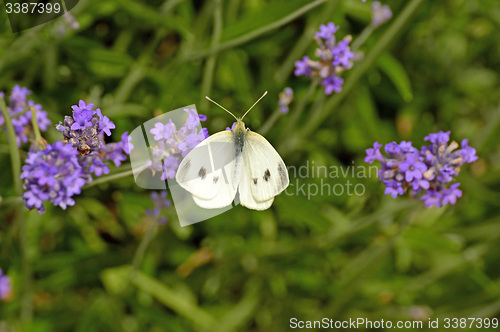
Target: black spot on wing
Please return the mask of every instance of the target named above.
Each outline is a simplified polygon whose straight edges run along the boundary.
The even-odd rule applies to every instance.
[[[203,167],[201,167],[198,173],[198,175],[202,178],[200,179],[205,179],[206,175],[206,169]]]
[[[265,170],[263,178],[267,183],[268,181],[271,176],[269,169],[266,169],[266,172]]]
[[[215,184],[218,182],[219,178],[219,176],[214,176],[213,181],[214,185]]]
[[[258,178],[254,178],[253,181],[254,184],[256,185],[258,181]]]
[[[283,186],[285,186],[287,182],[287,176],[286,172],[281,164],[278,164],[278,174],[280,178],[282,187]]]

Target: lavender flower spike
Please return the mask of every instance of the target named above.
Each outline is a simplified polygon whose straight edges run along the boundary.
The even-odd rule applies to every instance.
[[[29,152],[26,161],[27,164],[22,167],[21,179],[25,179],[24,186],[25,192],[23,196],[26,206],[30,209],[36,209],[42,215],[45,211],[44,202],[48,201],[52,202],[55,206],[59,206],[64,209],[75,204],[73,196],[80,193],[82,188],[86,181],[83,178],[83,172],[77,157],[78,153],[72,146],[59,141],[47,146],[46,150],[35,152]]]
[[[350,35],[345,37],[342,41],[337,41],[335,34],[339,28],[332,21],[324,25],[321,25],[319,31],[315,35],[315,40],[318,46],[315,52],[316,59],[312,59],[305,55],[301,60],[295,62],[295,69],[294,74],[297,76],[306,76],[315,79],[316,77],[321,80],[322,84],[325,88],[325,94],[329,95],[335,92],[341,92],[344,80],[338,75],[343,71],[351,68],[353,64],[354,53],[350,49],[349,45],[352,38]]]
[[[286,87],[279,95],[279,111],[284,114],[288,113],[289,109],[289,104],[292,102],[293,98],[293,91],[290,87]]]
[[[18,147],[23,143],[27,143],[29,140],[29,133],[33,131],[32,122],[32,117],[31,112],[34,111],[35,113],[38,126],[41,131],[45,131],[51,123],[47,116],[47,112],[43,110],[41,104],[35,104],[32,100],[28,100],[28,97],[31,93],[31,91],[24,87],[20,87],[19,85],[15,85],[12,90],[9,99],[8,111],[12,117],[13,115],[12,122],[16,135],[16,142]],[[0,113],[0,128],[5,124],[5,120]],[[5,96],[2,92],[2,98]]]
[[[374,1],[372,4],[372,20],[371,25],[375,28],[383,24],[392,18],[392,12],[389,6],[387,5],[383,5],[378,1]]]
[[[385,145],[385,150],[388,156],[384,156],[380,152],[382,145],[375,141],[373,148],[366,150],[365,162],[371,163],[377,160],[381,162],[382,167],[379,171],[379,177],[386,187],[385,193],[395,198],[408,190],[412,190],[412,196],[423,201],[426,207],[434,206],[439,207],[450,204],[456,204],[458,198],[462,196],[462,191],[458,188],[460,183],[452,183],[463,164],[474,162],[477,158],[475,149],[468,145],[468,140],[463,139],[460,150],[458,143],[450,141],[450,131],[446,132],[441,131],[437,133],[431,133],[423,139],[429,141],[431,145],[423,146],[418,150],[413,147],[411,142],[391,143]]]
[[[11,280],[9,276],[3,274],[3,272],[1,268],[0,270],[0,300],[7,300],[10,296],[12,292]]]
[[[150,129],[150,133],[154,135],[151,147],[152,151],[152,161],[149,161],[148,166],[154,174],[160,171],[162,180],[175,178],[176,171],[183,157],[192,149],[202,141],[208,137],[208,131],[205,127],[198,130],[201,121],[204,121],[208,118],[204,115],[198,114],[195,109],[190,109],[186,108],[183,110],[187,113],[188,117],[185,123],[181,128],[177,129],[172,120],[165,124],[160,122],[155,123],[154,128]]]
[[[165,224],[169,219],[165,216],[160,216],[162,210],[167,208],[171,206],[171,201],[167,199],[167,191],[161,191],[159,192],[152,192],[150,196],[153,203],[154,207],[153,209],[146,209],[146,215],[151,218],[157,220],[159,224]]]

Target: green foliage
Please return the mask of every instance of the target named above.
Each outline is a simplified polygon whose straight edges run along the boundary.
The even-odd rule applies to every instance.
[[[137,188],[131,176],[97,183],[76,197],[76,205],[65,211],[48,205],[44,216],[21,209],[11,171],[12,157],[7,133],[0,133],[0,267],[13,279],[13,299],[0,303],[0,332],[7,325],[14,331],[288,331],[290,317],[306,320],[363,318],[390,321],[452,317],[496,317],[500,316],[499,216],[500,148],[496,135],[500,122],[499,73],[500,43],[497,35],[500,7],[497,0],[389,1],[394,19],[373,32],[359,48],[360,60],[346,73],[343,93],[327,97],[306,78],[293,76],[293,62],[314,50],[312,38],[319,25],[331,21],[341,26],[340,35],[353,34],[353,41],[370,22],[369,4],[357,0],[307,1],[222,0],[204,1],[113,1],[83,0],[71,11],[81,26],[76,32],[66,27],[62,18],[17,34],[12,34],[5,13],[0,28],[0,90],[8,91],[17,83],[33,91],[32,98],[43,105],[56,125],[80,99],[94,103],[117,124],[112,141],[158,114],[196,103],[199,112],[208,116],[207,126],[211,134],[231,125],[231,117],[203,100],[205,93],[238,115],[266,90],[270,92],[246,119],[248,127],[257,132],[267,124],[266,137],[283,156],[287,165],[297,168],[305,164],[341,168],[364,166],[364,151],[375,141],[412,140],[418,147],[429,132],[451,130],[454,141],[468,138],[481,159],[462,170],[459,179],[464,195],[454,207],[426,209],[420,201],[385,196],[374,171],[363,176],[349,173],[335,177],[291,177],[292,188],[277,197],[271,209],[259,212],[237,207],[210,220],[181,229],[173,209],[168,210],[169,223],[153,227],[144,210],[153,206],[146,191]],[[325,183],[346,185],[348,181],[365,189],[362,195],[335,194],[310,196],[296,191],[297,187],[314,188]],[[288,115],[277,115],[278,94],[288,85],[296,94]],[[43,136],[49,142],[62,139],[53,126]],[[31,287],[24,282],[26,257],[32,271]],[[33,318],[29,318],[26,300],[33,305]],[[21,159],[25,159],[28,146],[22,146]],[[128,170],[126,166],[111,172],[115,174]]]

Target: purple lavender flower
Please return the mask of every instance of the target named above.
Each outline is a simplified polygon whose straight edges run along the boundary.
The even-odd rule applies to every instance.
[[[448,131],[446,132],[441,131],[437,133],[432,133],[425,137],[424,138],[425,141],[429,141],[433,144],[440,145],[447,143],[449,140],[449,136],[451,132],[452,131]]]
[[[26,206],[30,209],[36,208],[40,214],[45,212],[44,202],[48,201],[52,202],[55,206],[59,206],[64,209],[68,206],[72,206],[75,202],[72,197],[81,192],[81,188],[86,182],[83,178],[83,172],[78,160],[78,152],[70,145],[59,141],[47,146],[46,150],[42,150],[37,152],[29,152],[26,161],[27,164],[22,167],[21,179],[25,179],[24,186],[25,192],[23,196]]]
[[[101,122],[99,124],[99,130],[103,131],[107,136],[111,136],[111,132],[110,129],[114,129],[115,128],[115,124],[112,122],[110,120],[107,116],[105,116],[101,118]]]
[[[63,16],[64,20],[66,24],[70,29],[75,30],[79,29],[80,25],[76,19],[70,12],[66,12]]]
[[[372,26],[376,28],[391,19],[392,15],[392,11],[388,5],[383,5],[378,1],[374,1],[372,4],[372,23],[371,21]]]
[[[421,198],[424,202],[425,206],[429,208],[433,206],[440,207],[442,206],[442,195],[439,191],[435,190],[428,190]]]
[[[153,174],[156,172],[161,172],[161,179],[163,180],[175,178],[176,171],[183,157],[203,140],[209,137],[207,128],[198,129],[201,121],[204,121],[208,118],[204,115],[198,114],[195,109],[189,109],[185,108],[184,110],[188,115],[186,122],[181,128],[177,129],[175,125],[171,120],[166,124],[158,122],[154,126],[150,131],[154,136],[153,138],[155,142],[151,145],[152,151],[152,160],[148,162],[148,167],[152,170]]]
[[[311,59],[307,56],[305,56],[300,60],[296,61],[295,64],[296,70],[295,68],[294,74],[297,76],[306,76],[310,74],[312,70],[312,68],[310,64]]]
[[[284,114],[289,112],[289,104],[292,102],[293,98],[293,91],[290,87],[286,87],[279,95],[279,111]]]
[[[459,172],[462,164],[474,162],[477,158],[475,149],[469,147],[467,139],[462,141],[461,149],[457,150],[459,146],[455,141],[448,143],[450,139],[450,132],[431,133],[423,139],[429,141],[431,145],[423,146],[418,150],[412,146],[412,142],[401,141],[401,143],[392,142],[385,145],[385,150],[388,156],[384,156],[380,152],[382,145],[375,141],[374,147],[366,150],[365,162],[371,163],[378,159],[383,166],[379,171],[379,178],[386,186],[385,193],[396,197],[403,194],[409,187],[413,191],[412,195],[424,201],[426,207],[435,206],[439,207],[449,204],[455,204],[458,198],[462,196],[462,191],[458,189],[459,183],[452,183],[455,177]]]
[[[201,118],[204,117],[206,120],[206,116],[202,115],[202,117],[199,116],[195,109],[191,109],[185,108],[184,111],[188,114],[188,118],[186,121],[185,127],[189,130],[191,130],[195,129],[198,125],[200,125]]]
[[[114,125],[107,117],[103,117],[100,109],[93,110],[94,103],[87,104],[81,99],[78,106],[73,104],[73,117],[66,116],[63,123],[60,122],[56,127],[57,131],[62,131],[65,143],[68,143],[75,147],[81,155],[89,154],[100,151],[104,143],[103,134],[105,130],[109,132],[109,128]]]
[[[462,196],[462,191],[456,188],[461,184],[457,183],[453,183],[448,189],[444,190],[442,195],[443,199],[443,203],[444,205],[449,204],[455,204],[457,199],[458,198]]]
[[[73,117],[74,121],[71,127],[72,130],[83,129],[94,125],[91,122],[91,121],[96,111],[92,110],[94,104],[91,103],[87,105],[83,100],[79,100],[79,106],[75,105],[72,106],[73,112]]]
[[[133,148],[133,144],[128,141],[130,141],[130,137],[127,132],[124,132],[121,137],[121,142],[111,143],[105,144],[102,151],[102,160],[111,160],[117,167],[121,165],[121,163],[127,159],[127,154],[128,156]]]
[[[18,146],[29,141],[29,134],[33,131],[32,122],[32,118],[31,111],[35,111],[37,121],[40,131],[45,131],[51,123],[47,116],[47,112],[43,110],[41,104],[36,104],[31,100],[27,100],[27,98],[31,93],[31,91],[24,87],[20,87],[19,85],[15,85],[12,90],[9,99],[8,111],[12,118],[12,122],[16,135],[16,142]],[[0,126],[5,125],[5,120],[0,113]],[[2,98],[4,98],[4,94],[2,92]]]
[[[331,51],[333,58],[332,65],[341,67],[345,69],[350,69],[353,64],[351,60],[354,56],[354,53],[349,49],[349,44],[352,38],[351,36],[346,36],[343,41],[338,42],[335,48],[331,49]]]
[[[385,192],[384,193],[388,195],[392,195],[393,198],[395,198],[399,195],[403,195],[405,191],[402,185],[402,183],[395,180],[389,181],[385,180],[387,181],[383,181],[386,186]]]
[[[11,280],[9,276],[3,274],[3,272],[1,268],[0,270],[0,300],[7,300],[10,296],[12,292]]]
[[[322,84],[325,88],[325,92],[328,96],[329,95],[334,92],[340,92],[342,89],[342,85],[344,80],[342,78],[334,76],[329,76],[323,80]]]
[[[418,152],[413,152],[415,153],[410,153],[406,155],[406,159],[402,162],[401,162],[399,166],[399,170],[403,172],[405,176],[406,181],[410,183],[415,179],[422,179],[424,171],[427,171],[427,167],[424,163],[420,161],[422,159]]]
[[[171,206],[171,201],[167,199],[167,191],[161,191],[159,192],[152,192],[150,196],[153,203],[154,207],[153,209],[146,209],[146,215],[151,218],[157,220],[159,224],[165,224],[169,219],[165,216],[160,216],[162,210],[167,208]]]
[[[73,196],[80,193],[85,183],[92,181],[92,174],[99,176],[110,173],[106,161],[111,160],[118,166],[125,160],[127,155],[133,147],[127,132],[122,135],[120,142],[105,144],[104,139],[104,134],[111,135],[111,131],[115,126],[108,117],[103,116],[100,109],[93,110],[93,105],[80,101],[78,105],[73,106],[73,117],[66,116],[64,122],[59,124],[55,127],[63,133],[64,141],[59,141],[47,146],[46,150],[28,152],[26,163],[22,169],[21,179],[25,179],[24,186],[25,192],[23,196],[26,206],[30,209],[36,208],[40,214],[45,212],[44,202],[48,201],[64,209],[75,204]],[[16,104],[24,90],[17,90],[13,97]]]
[[[366,151],[367,155],[364,160],[366,162],[371,163],[376,160],[382,161],[384,160],[384,156],[380,153],[380,149],[382,146],[382,144],[376,142],[373,144],[373,148],[367,149]]]
[[[155,135],[154,139],[158,141],[162,139],[169,139],[174,131],[176,130],[175,125],[173,124],[171,118],[170,121],[165,125],[159,122],[155,124],[155,128],[151,129],[150,132]]]
[[[320,30],[315,35],[315,39],[318,47],[315,51],[316,60],[312,60],[308,56],[304,56],[301,60],[295,62],[295,69],[294,74],[297,76],[306,76],[312,78],[319,77],[325,89],[325,93],[329,95],[334,92],[340,92],[342,88],[343,79],[338,76],[343,71],[352,67],[353,63],[354,54],[350,49],[349,45],[352,39],[352,36],[347,36],[342,40],[338,42],[335,37],[338,27],[332,22],[320,26]]]
[[[334,34],[336,33],[339,28],[340,27],[334,26],[336,25],[332,22],[330,22],[325,25],[321,25],[320,28],[320,29],[315,35],[326,40],[328,40],[334,38]]]
[[[231,127],[226,127],[226,130],[234,130],[236,125],[236,122],[234,122]]]
[[[83,176],[87,182],[92,181],[91,173],[97,176],[111,172],[104,161],[112,161],[116,166],[120,166],[122,162],[126,160],[129,153],[129,145],[132,146],[129,142],[130,138],[126,132],[122,135],[120,142],[114,143],[105,143],[104,138],[104,134],[111,136],[111,129],[115,129],[115,124],[106,116],[104,116],[99,108],[94,111],[92,103],[87,104],[81,99],[78,105],[72,105],[73,116],[66,116],[63,123],[56,124],[56,129],[63,132],[64,142],[74,147],[79,153],[78,160],[82,168],[84,174]]]
[[[82,117],[76,116],[79,122],[75,122],[74,118],[69,116],[65,116],[64,122],[56,125],[56,129],[62,132],[65,143],[72,145],[82,155],[90,154],[98,151],[102,148],[103,142],[99,134],[98,127],[99,126],[97,117],[92,117],[88,126],[85,119],[82,122]]]
[[[162,180],[166,180],[168,178],[175,178],[176,172],[177,169],[180,163],[179,159],[173,156],[167,156],[163,161],[163,173],[161,177]]]
[[[461,145],[462,149],[461,150],[460,155],[464,162],[469,163],[476,161],[478,158],[476,155],[476,150],[473,148],[468,146],[468,141],[469,140],[466,139],[462,140]]]

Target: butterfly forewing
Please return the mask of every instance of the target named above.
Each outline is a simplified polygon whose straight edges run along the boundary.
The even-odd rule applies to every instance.
[[[282,159],[271,144],[262,136],[249,130],[246,134],[245,143],[243,149],[243,158],[244,170],[243,175],[248,183],[244,184],[250,187],[250,191],[255,201],[260,202],[268,201],[283,191],[289,185],[289,179],[287,169]],[[240,200],[245,201],[245,192],[240,189]],[[243,180],[240,181],[240,187]]]
[[[240,179],[234,179],[235,169],[235,160],[234,139],[231,131],[225,131],[213,135],[203,141],[187,154],[179,166],[177,172],[176,179],[180,186],[191,193],[195,201],[200,207],[207,208],[218,208],[230,205],[235,196],[238,184],[234,182]]]

